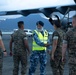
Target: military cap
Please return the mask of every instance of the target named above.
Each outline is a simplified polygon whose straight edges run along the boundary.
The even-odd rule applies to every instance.
[[[44,26],[44,23],[41,21],[37,21],[36,25],[37,25],[40,24],[38,25]]]

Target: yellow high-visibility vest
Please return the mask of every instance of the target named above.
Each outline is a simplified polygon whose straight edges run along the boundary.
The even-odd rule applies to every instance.
[[[41,32],[39,32],[36,30],[34,30],[38,36],[39,40],[45,44],[47,44],[48,37],[48,33],[45,29],[44,32],[44,37]],[[33,44],[32,49],[33,51],[37,51],[46,50],[46,47],[44,47],[37,45],[34,39],[33,40]]]

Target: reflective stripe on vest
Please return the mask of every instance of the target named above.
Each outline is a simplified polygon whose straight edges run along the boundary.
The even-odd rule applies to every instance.
[[[39,40],[45,44],[47,43],[48,37],[48,33],[45,29],[44,33],[44,37],[40,31],[39,33],[36,29],[35,31],[38,36]],[[35,41],[34,40],[33,38],[33,44],[32,48],[33,52],[35,50],[39,51],[42,50],[46,50],[46,47],[44,47],[37,45]]]

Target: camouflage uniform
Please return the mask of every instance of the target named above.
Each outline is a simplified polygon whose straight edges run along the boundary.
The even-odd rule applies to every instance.
[[[27,53],[26,49],[24,45],[24,39],[27,38],[25,33],[24,32],[24,31],[19,29],[19,30],[13,33],[12,35],[12,39],[14,42],[14,46],[13,55],[14,67],[13,71],[13,75],[18,75],[19,68],[19,64],[21,61],[21,68],[22,66],[21,71],[21,75],[25,75],[27,67]]]
[[[30,62],[31,64],[29,70],[29,74],[27,75],[34,75],[36,70],[36,68],[38,64],[39,61],[40,63],[40,75],[46,75],[45,71],[47,60],[46,49],[40,50],[40,48],[36,49],[38,50],[33,50],[33,47],[32,49],[32,53],[30,57]],[[44,43],[42,42],[41,41],[38,36],[36,32],[34,32],[34,36],[33,37],[36,43],[40,45],[40,47],[44,47]],[[43,35],[42,36],[44,35],[44,31],[43,33],[39,32]],[[46,34],[48,35],[47,31]],[[48,37],[47,35],[46,37]],[[37,46],[36,45],[36,47],[37,47]]]
[[[39,61],[40,63],[40,75],[45,75],[45,69],[47,61],[46,52],[44,51],[33,51],[31,57],[30,56],[30,61],[31,65],[29,71],[29,75],[33,75],[35,72],[36,68],[38,64]]]
[[[0,29],[0,34],[2,37],[2,31]]]
[[[0,75],[2,75],[2,71],[3,61],[3,54],[1,46],[0,49]],[[2,33],[0,29],[0,36],[2,36]]]
[[[69,75],[76,75],[76,28],[73,28],[67,32],[65,37],[64,38],[65,41],[67,41],[68,49],[69,61]]]
[[[63,64],[61,60],[62,52],[62,44],[64,33],[65,35],[64,31],[63,31],[59,28],[55,31],[54,32],[52,36],[52,42],[55,35],[56,36],[58,37],[58,41],[56,50],[54,54],[54,58],[55,60],[53,62],[52,58],[50,61],[53,73],[53,75],[63,75],[64,63]]]
[[[3,61],[3,53],[1,47],[0,50],[0,75],[2,75],[2,71]]]

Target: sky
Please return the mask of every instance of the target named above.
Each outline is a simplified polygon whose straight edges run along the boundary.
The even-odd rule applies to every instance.
[[[74,1],[75,0],[46,0],[48,1],[44,0],[0,0],[0,11],[6,11],[15,10],[19,10],[26,9],[24,10],[29,9],[34,9],[48,7],[54,7],[58,6],[71,5],[75,4]]]

